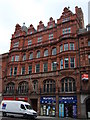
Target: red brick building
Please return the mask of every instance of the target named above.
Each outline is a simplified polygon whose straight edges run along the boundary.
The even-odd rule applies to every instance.
[[[79,29],[83,29],[84,25],[83,13],[81,8],[78,8],[76,5],[75,10],[75,14],[67,8],[65,7],[62,14],[58,20],[57,18],[57,22],[56,24],[52,17],[51,17],[46,27],[43,23],[44,22],[40,21],[36,31],[32,24],[31,24],[28,29],[24,24],[22,27],[18,24],[16,25],[14,34],[12,35],[11,42],[11,46],[8,55],[6,53],[6,57],[5,64],[3,61],[3,63],[5,70],[3,77],[3,99],[17,100],[21,100],[28,101],[32,106],[38,113],[40,115],[52,116],[67,117],[82,117],[82,112],[80,108],[84,106],[79,103],[81,103],[81,99],[83,95],[81,90],[84,90],[80,88],[84,86],[84,83],[80,77],[84,74],[83,70],[86,65],[87,66],[88,72],[85,72],[85,75],[89,73],[89,68],[90,67],[85,64],[85,60],[84,63],[81,58],[82,58],[81,52],[82,48],[83,47],[79,48],[81,43],[80,43],[82,38],[81,33],[77,33]],[[85,89],[86,93],[88,89],[90,76],[88,76],[88,81],[85,85],[87,86],[87,89]],[[85,66],[83,67],[81,69],[81,62]],[[86,59],[88,65],[88,53]],[[86,113],[84,117],[85,117],[88,112],[87,110]],[[83,61],[85,58],[84,56]],[[84,34],[87,35],[87,33]],[[89,46],[88,49],[89,51]],[[89,92],[88,95],[89,97]]]

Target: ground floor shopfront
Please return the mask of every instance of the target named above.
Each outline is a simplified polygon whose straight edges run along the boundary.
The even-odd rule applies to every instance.
[[[54,96],[50,97],[52,96],[46,96],[48,97],[43,96],[45,97],[41,97],[40,102],[40,115],[51,116],[56,116],[56,114],[57,112],[59,117],[71,117],[76,118],[77,116],[77,96],[59,96],[59,98],[57,102],[56,101],[56,97]],[[56,109],[57,105],[58,103],[58,112],[57,111],[57,107]]]
[[[12,97],[3,97],[4,100],[20,100],[29,102],[31,104],[32,108],[38,112],[38,115],[45,116],[51,116],[55,117],[56,116],[61,118],[65,117],[80,118],[89,118],[90,116],[90,108],[89,103],[90,105],[90,100],[89,96],[80,96],[78,97],[77,95],[63,96],[44,96],[46,95],[42,96],[32,97],[27,96],[29,97],[25,96],[26,97],[21,96],[15,97],[16,96]],[[81,100],[81,105],[80,103]],[[89,99],[86,99],[87,98]]]

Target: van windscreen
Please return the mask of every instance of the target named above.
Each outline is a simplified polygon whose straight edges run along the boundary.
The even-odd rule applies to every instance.
[[[33,108],[29,105],[25,105],[28,110],[29,108],[29,110]]]

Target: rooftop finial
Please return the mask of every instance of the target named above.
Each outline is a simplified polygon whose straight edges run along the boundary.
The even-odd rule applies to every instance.
[[[24,21],[23,26],[25,26],[25,22]]]

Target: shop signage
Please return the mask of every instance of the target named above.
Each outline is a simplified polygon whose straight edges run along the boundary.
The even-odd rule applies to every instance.
[[[63,97],[59,97],[59,103],[77,103],[77,97],[75,96],[61,96]]]
[[[14,100],[14,97],[6,97],[2,98],[5,100]]]
[[[82,80],[88,80],[88,74],[83,74],[82,76]]]
[[[16,100],[28,101],[28,98],[26,97],[16,97]]]
[[[42,104],[48,103],[49,104],[56,103],[56,97],[41,97],[40,102]]]

